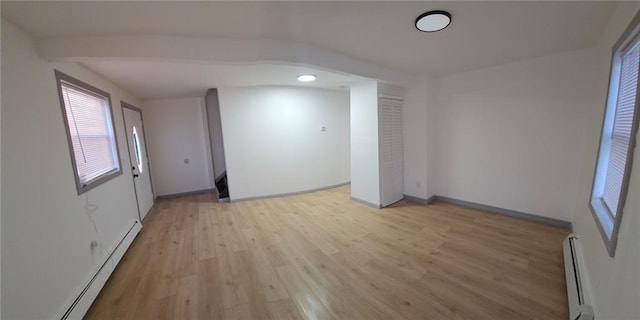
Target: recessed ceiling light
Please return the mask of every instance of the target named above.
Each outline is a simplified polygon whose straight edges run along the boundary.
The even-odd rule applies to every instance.
[[[308,82],[313,81],[317,78],[315,77],[317,76],[309,74],[305,74],[303,75],[299,75],[297,78],[297,80],[303,82]]]
[[[424,13],[418,17],[415,21],[415,25],[418,30],[425,32],[434,32],[442,30],[448,26],[451,22],[451,16],[448,12],[440,10],[435,10]]]

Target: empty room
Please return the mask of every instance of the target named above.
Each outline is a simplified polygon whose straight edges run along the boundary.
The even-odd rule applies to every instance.
[[[640,197],[639,140],[640,2],[630,1],[1,1],[0,318],[9,320],[74,319],[510,319],[640,320]]]

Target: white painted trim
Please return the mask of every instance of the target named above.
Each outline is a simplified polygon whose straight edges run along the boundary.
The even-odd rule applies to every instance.
[[[63,309],[63,313],[58,315],[56,318],[61,319],[82,319],[116,267],[119,262],[143,226],[139,221],[134,221],[124,234],[121,240],[95,274],[86,284],[75,299],[68,304],[68,308]]]

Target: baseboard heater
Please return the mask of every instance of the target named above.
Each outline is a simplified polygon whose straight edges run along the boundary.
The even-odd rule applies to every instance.
[[[581,268],[582,259],[580,245],[578,237],[572,233],[563,241],[563,247],[564,261],[569,310],[569,320],[594,320],[594,315],[592,307],[586,303],[585,294],[585,289],[583,284],[581,271],[585,269]]]
[[[131,226],[125,232],[121,239],[94,275],[90,279],[86,285],[79,293],[62,315],[55,317],[62,320],[78,320],[82,319],[114,270],[116,266],[123,256],[141,229],[141,223],[138,221],[133,221]]]

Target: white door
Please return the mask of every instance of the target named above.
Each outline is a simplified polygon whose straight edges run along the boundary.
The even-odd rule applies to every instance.
[[[403,168],[403,152],[402,129],[402,100],[393,98],[379,97],[379,103],[381,160],[382,165],[381,176],[381,193],[382,207],[387,206],[403,199],[404,195]]]
[[[123,102],[122,107],[126,131],[128,148],[130,157],[130,167],[135,189],[138,206],[140,220],[144,219],[147,214],[153,205],[154,201],[154,197],[151,182],[151,178],[146,148],[141,110]]]

